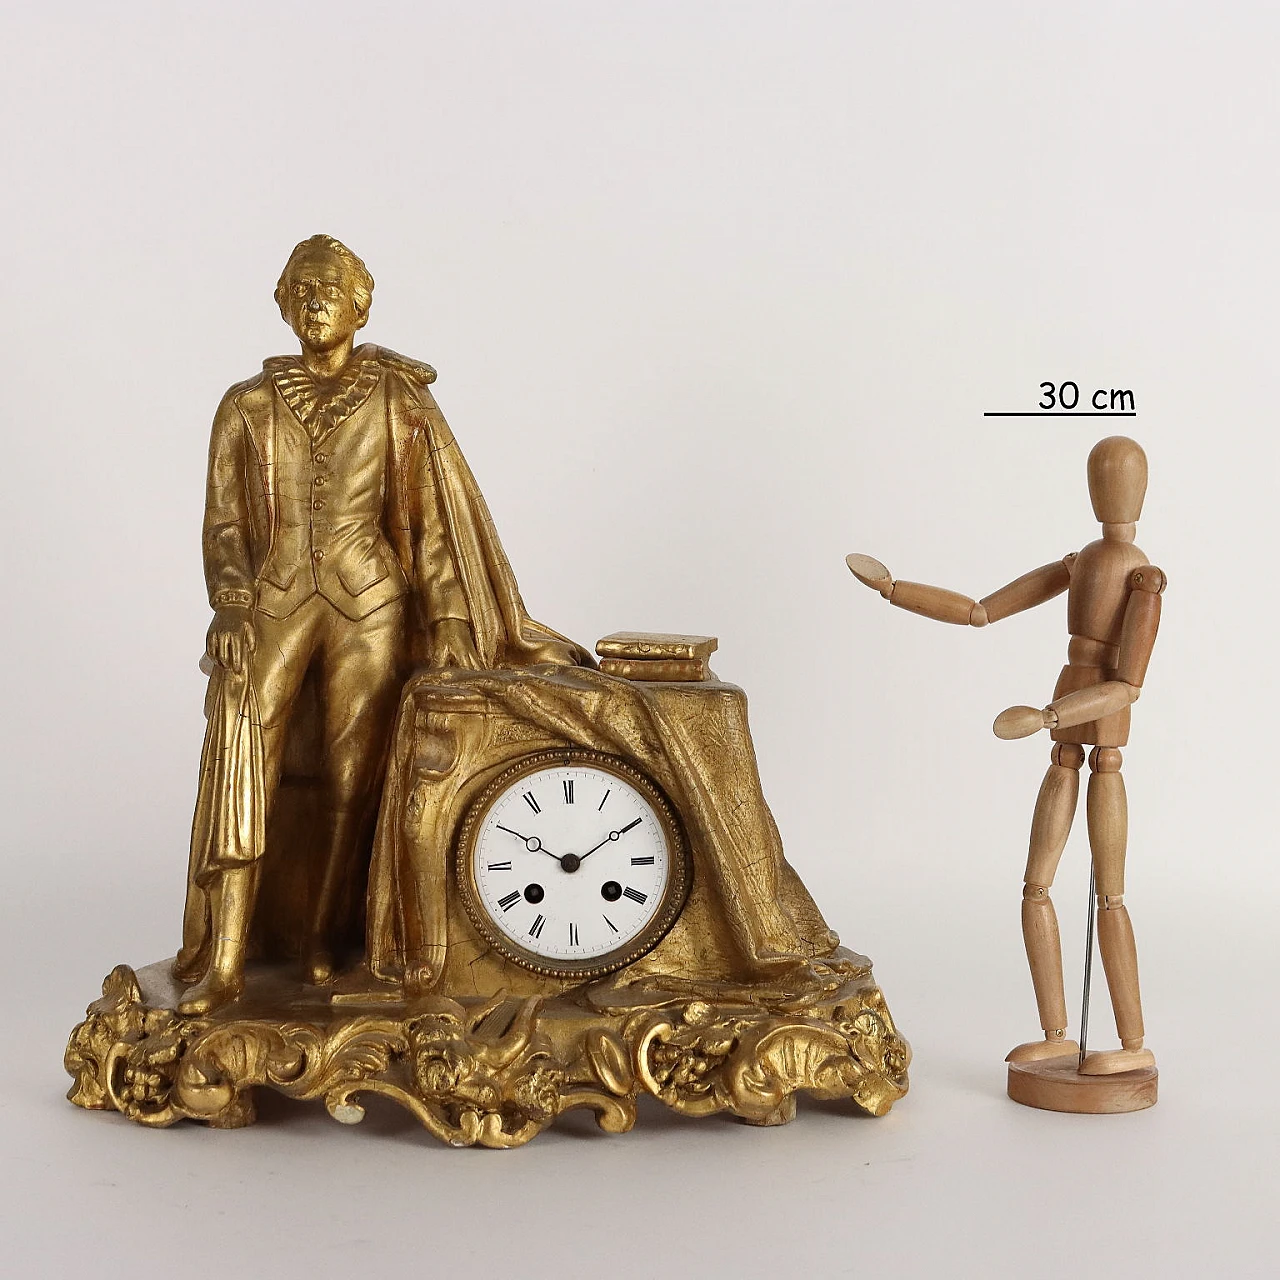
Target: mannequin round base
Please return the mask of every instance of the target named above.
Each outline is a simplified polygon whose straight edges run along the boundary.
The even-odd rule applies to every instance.
[[[1079,1074],[1077,1055],[1071,1054],[1062,1057],[1009,1065],[1007,1089],[1009,1098],[1023,1105],[1040,1109],[1079,1114],[1116,1114],[1136,1111],[1152,1107],[1157,1101],[1158,1072],[1155,1065],[1119,1074],[1090,1076]]]

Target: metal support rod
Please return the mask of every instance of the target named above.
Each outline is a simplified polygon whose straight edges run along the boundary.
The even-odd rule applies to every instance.
[[[1082,1005],[1079,1044],[1079,1066],[1083,1066],[1086,1057],[1091,984],[1092,965],[1094,946],[1096,899],[1096,872],[1091,859],[1087,916],[1087,933],[1083,975]]]

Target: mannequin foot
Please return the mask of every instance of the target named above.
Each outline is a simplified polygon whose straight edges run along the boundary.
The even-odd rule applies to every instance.
[[[1154,1054],[1148,1049],[1140,1047],[1136,1048],[1126,1048],[1088,1053],[1079,1073],[1086,1075],[1104,1075],[1117,1074],[1154,1066],[1155,1062]]]
[[[1005,1060],[1012,1063],[1024,1063],[1079,1054],[1079,1046],[1075,1041],[1062,1038],[1052,1038],[1019,1045],[1009,1052]]]
[[[178,1013],[187,1016],[203,1016],[237,998],[243,990],[243,978],[229,977],[210,971],[201,981],[187,990],[177,1007]]]
[[[336,966],[332,953],[325,947],[314,946],[307,951],[303,961],[303,979],[306,984],[321,986],[329,984],[335,978]]]

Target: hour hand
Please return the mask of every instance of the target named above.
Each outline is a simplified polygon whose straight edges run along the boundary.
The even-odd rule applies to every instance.
[[[543,846],[539,837],[535,836],[527,836],[497,823],[498,829],[514,836],[522,841],[529,852],[542,852],[560,862],[560,857]]]

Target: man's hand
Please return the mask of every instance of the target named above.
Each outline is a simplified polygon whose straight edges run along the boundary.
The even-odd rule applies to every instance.
[[[432,648],[433,664],[437,666],[478,670],[483,666],[474,644],[469,623],[463,619],[445,618],[432,625]]]
[[[212,660],[225,668],[237,673],[243,672],[248,655],[255,648],[256,640],[252,623],[252,612],[250,608],[238,605],[227,605],[217,609],[207,634],[206,649],[208,655]]]

